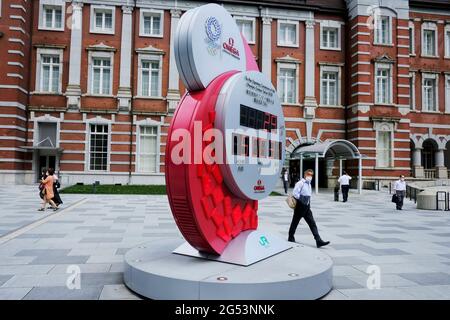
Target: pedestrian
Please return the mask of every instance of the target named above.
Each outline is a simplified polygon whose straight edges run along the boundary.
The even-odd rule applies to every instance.
[[[339,184],[340,184],[343,197],[343,202],[347,202],[348,198],[348,195],[350,187],[350,181],[352,178],[344,171],[342,176],[338,179]]]
[[[289,231],[288,241],[295,242],[295,237],[294,237],[296,230],[301,218],[304,218],[308,225],[316,241],[317,248],[328,245],[331,242],[327,241],[323,241],[320,236],[310,207],[311,201],[312,190],[311,186],[311,182],[314,174],[313,170],[309,169],[304,172],[304,178],[297,182],[295,186],[293,191],[293,195],[296,200],[296,204],[292,220]]]
[[[53,190],[54,196],[52,200],[53,200],[56,205],[57,206],[59,207],[63,202],[61,199],[58,189],[60,188],[60,184],[58,176],[54,172],[53,177],[54,181],[53,186]]]
[[[288,190],[289,177],[288,170],[285,168],[283,168],[281,174],[281,176],[283,183],[285,194],[287,194]]]
[[[53,185],[54,181],[53,176],[54,172],[53,169],[49,168],[46,173],[46,178],[41,180],[41,184],[43,185],[43,191],[42,189],[43,196],[43,200],[41,208],[37,211],[45,211],[46,209],[47,203],[49,203],[55,211],[59,209],[58,208],[52,199],[53,199],[54,196],[53,191]]]
[[[396,209],[398,210],[402,210],[404,198],[406,194],[406,184],[404,175],[400,175],[398,180],[394,183],[394,191],[397,197],[396,205]]]
[[[45,186],[41,181],[46,179],[47,176],[46,173],[47,170],[46,169],[42,169],[39,181],[40,181],[39,188],[39,195],[42,200],[44,199],[45,192],[44,187],[45,189]]]

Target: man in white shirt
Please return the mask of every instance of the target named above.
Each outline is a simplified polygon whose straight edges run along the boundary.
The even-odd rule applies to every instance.
[[[294,235],[301,218],[304,218],[308,225],[316,241],[316,246],[319,248],[327,245],[331,242],[327,241],[323,241],[320,236],[314,219],[310,207],[310,203],[312,192],[311,183],[314,172],[310,169],[305,171],[304,178],[297,182],[294,188],[293,192],[293,196],[297,201],[289,231],[289,236],[288,241],[295,242]]]
[[[352,178],[344,171],[342,176],[338,179],[339,184],[340,184],[343,197],[343,202],[347,202],[348,198],[348,195],[350,187],[350,181]]]
[[[394,184],[394,192],[395,192],[397,196],[396,209],[398,210],[402,210],[404,198],[406,194],[406,183],[404,175],[400,175],[399,180],[397,180]]]

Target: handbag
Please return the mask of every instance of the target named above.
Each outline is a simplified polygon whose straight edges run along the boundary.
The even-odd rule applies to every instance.
[[[393,194],[391,201],[393,203],[397,203],[398,202],[398,198],[397,194]]]
[[[297,202],[297,201],[293,195],[291,194],[289,194],[286,200],[286,201],[288,205],[291,209],[295,209]]]

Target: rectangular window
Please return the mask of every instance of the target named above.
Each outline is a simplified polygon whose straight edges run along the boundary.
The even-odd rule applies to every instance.
[[[445,96],[446,100],[445,101],[445,111],[446,113],[450,113],[450,75],[448,75],[446,76],[445,87],[446,91]]]
[[[409,90],[410,96],[409,98],[410,110],[414,110],[415,108],[415,88],[414,81],[415,79],[413,75],[410,75],[409,82]]]
[[[89,169],[99,171],[108,171],[108,142],[109,136],[108,129],[108,125],[104,124],[90,124],[90,138]]]
[[[424,111],[437,111],[437,96],[436,83],[437,83],[435,78],[424,78],[423,81],[423,95]]]
[[[43,5],[42,8],[42,21],[41,26],[46,29],[53,29],[58,30],[63,28],[63,8],[62,6],[52,5]]]
[[[280,96],[281,103],[296,103],[296,69],[290,68],[280,68],[279,71],[278,85],[279,85],[278,91]]]
[[[255,29],[254,24],[255,26],[255,20],[251,18],[236,18],[236,22],[240,31],[244,36],[248,43],[253,44],[255,43]]]
[[[321,105],[331,105],[335,106],[339,104],[338,101],[338,72],[332,71],[322,71],[321,84]]]
[[[142,61],[142,96],[149,96],[158,97],[162,94],[159,92],[160,74],[160,70],[159,61]]]
[[[92,82],[91,93],[98,95],[111,95],[111,58],[98,58],[94,57],[92,60]]]
[[[383,168],[392,167],[392,135],[390,131],[377,131],[377,139],[376,152],[377,150],[376,157],[377,167]]]
[[[375,86],[375,91],[376,103],[386,104],[391,103],[391,69],[389,65],[376,65]]]
[[[378,44],[391,44],[391,21],[390,17],[386,16],[381,16],[376,19],[375,38],[375,43]]]
[[[321,47],[325,49],[335,49],[339,48],[338,39],[338,28],[330,27],[323,27],[322,30],[322,38],[321,36],[322,43]]]
[[[414,33],[414,29],[413,25],[410,24],[409,29],[409,54],[413,55],[415,52],[414,48],[415,44]]]
[[[278,45],[283,46],[298,46],[298,23],[290,22],[284,22],[280,21],[278,25]]]
[[[58,93],[60,90],[60,57],[56,55],[51,55],[41,54],[40,59],[41,68],[40,73],[40,87],[39,91],[41,92],[54,93]]]
[[[145,10],[141,9],[141,19],[140,34],[141,36],[158,37],[162,37],[163,33],[163,11],[155,10]]]
[[[446,57],[450,58],[450,25],[447,25],[445,29],[445,57]]]
[[[158,128],[155,126],[140,126],[139,145],[139,171],[144,172],[153,173],[158,172],[158,154],[157,150],[158,146]]]
[[[91,6],[91,32],[96,33],[102,33],[113,34],[115,27],[115,7]]]
[[[424,30],[423,31],[423,55],[430,56],[436,56],[436,30],[426,29]]]

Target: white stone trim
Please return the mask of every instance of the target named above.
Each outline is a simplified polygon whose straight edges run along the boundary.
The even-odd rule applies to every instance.
[[[330,65],[320,65],[320,81],[319,86],[320,98],[320,102],[321,106],[341,106],[342,104],[342,96],[341,92],[342,86],[342,81],[341,77],[342,71],[340,66]],[[337,104],[333,105],[325,104],[322,100],[322,88],[323,72],[333,72],[337,73],[336,85],[337,87],[337,95],[336,100]]]
[[[423,22],[421,26],[421,56],[424,57],[437,57],[439,56],[438,47],[438,43],[439,41],[437,24],[436,23],[427,21],[428,22]],[[434,55],[429,55],[425,53],[425,49],[424,32],[426,30],[430,30],[434,31],[434,35],[435,53]]]
[[[445,113],[449,113],[450,115],[450,74],[446,74],[445,77],[445,82],[444,86],[445,90]]]
[[[89,95],[100,96],[106,96],[110,97],[113,96],[114,71],[114,52],[112,51],[97,51],[89,50],[88,55],[88,89],[87,91]],[[93,93],[93,67],[94,67],[93,63],[93,59],[95,59],[96,58],[109,58],[111,62],[110,63],[110,87],[109,94],[105,95],[103,94],[99,95]]]
[[[149,54],[138,53],[138,86],[137,90],[138,96],[135,98],[155,98],[159,99],[163,98],[162,95],[162,84],[163,62],[163,56],[160,54],[153,54],[149,53]],[[145,96],[143,95],[142,86],[142,62],[144,61],[157,61],[159,65],[158,88],[158,93],[160,93],[156,96],[151,96],[151,91],[149,96]],[[151,79],[151,74],[149,76]]]
[[[142,37],[151,37],[162,38],[164,34],[164,10],[150,9],[145,9],[141,8],[140,10],[139,17],[139,36]],[[158,34],[147,34],[143,31],[145,31],[144,24],[144,19],[145,15],[160,15],[160,33]]]
[[[65,5],[65,1],[63,0],[39,0],[39,13],[38,28],[39,30],[54,31],[64,31],[66,22],[65,15],[66,10]],[[44,23],[44,7],[47,6],[61,7],[61,27],[57,28],[56,27],[52,28],[46,27]]]
[[[102,5],[97,5],[91,4],[90,9],[90,33],[99,34],[115,34],[116,16],[116,7],[114,6]],[[111,29],[98,28],[96,25],[96,11],[109,11],[112,15],[112,25]]]
[[[41,93],[56,94],[62,94],[62,89],[63,63],[63,49],[38,48],[37,51],[36,61],[36,65],[35,92]],[[44,92],[42,89],[42,55],[51,55],[59,57],[59,75],[58,92]]]
[[[435,73],[429,73],[423,72],[422,75],[422,81],[421,85],[422,91],[422,112],[439,112],[439,74]],[[435,92],[436,110],[429,110],[425,108],[425,104],[424,83],[425,79],[434,79],[435,81]]]
[[[444,29],[444,57],[450,59],[450,24],[447,24]]]
[[[342,28],[342,23],[334,20],[321,20],[320,23],[320,49],[323,50],[330,50],[341,51],[341,44],[342,34],[341,36]],[[333,28],[337,30],[337,36],[336,34],[337,40],[337,47],[325,47],[323,43],[323,36],[324,28]]]
[[[242,16],[237,15],[233,16],[236,22],[241,21],[250,21],[252,25],[252,39],[246,39],[249,44],[255,44],[256,42],[256,18],[254,17]]]
[[[299,21],[287,20],[283,20],[279,19],[278,21],[277,19],[277,46],[282,47],[293,47],[298,48],[299,46]],[[283,24],[287,24],[294,25],[296,30],[296,36],[295,43],[291,44],[284,43],[281,39],[280,32],[280,25]]]

